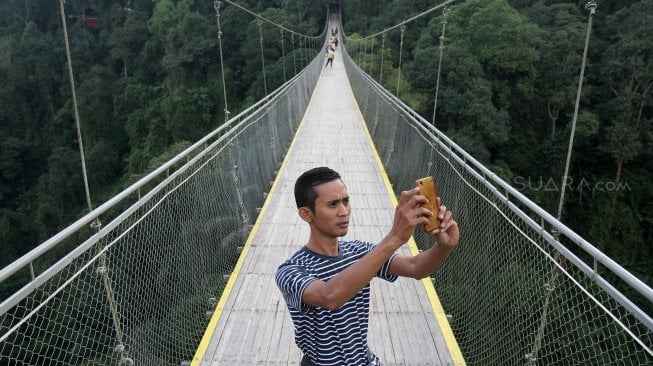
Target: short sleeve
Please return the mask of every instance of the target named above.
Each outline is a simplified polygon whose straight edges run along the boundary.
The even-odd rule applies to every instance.
[[[393,253],[388,260],[387,260],[376,274],[376,277],[383,279],[390,282],[393,282],[397,280],[398,276],[394,275],[391,275],[388,273],[391,261],[398,253]],[[375,247],[375,244],[364,242],[365,246],[366,246],[365,251],[365,255]]]
[[[389,282],[393,282],[397,280],[398,276],[394,275],[391,275],[388,273],[391,261],[398,254],[394,253],[393,253],[391,257],[386,261],[377,274],[377,277],[384,279]]]
[[[278,268],[275,278],[277,285],[281,292],[289,308],[303,313],[308,311],[311,307],[302,303],[302,296],[304,291],[309,284],[313,282],[316,278],[309,275],[305,269],[301,266],[293,263],[285,263]]]

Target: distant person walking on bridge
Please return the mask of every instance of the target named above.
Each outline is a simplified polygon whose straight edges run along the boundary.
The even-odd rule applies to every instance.
[[[350,199],[345,185],[338,173],[327,167],[319,167],[304,172],[295,183],[295,197],[299,216],[311,227],[307,244],[277,269],[276,282],[284,297],[294,324],[296,343],[303,353],[302,366],[321,365],[381,365],[380,359],[369,349],[367,340],[369,315],[370,281],[376,276],[392,282],[401,276],[419,279],[430,275],[442,264],[459,241],[460,235],[457,223],[445,206],[441,205],[438,214],[417,205],[428,200],[419,193],[419,187],[402,193],[395,211],[392,229],[380,242],[375,244],[358,240],[341,242],[339,238],[347,234],[351,212]],[[400,255],[395,251],[409,240],[415,228],[429,221],[427,216],[437,214],[441,221],[441,226],[431,232],[436,241],[431,248],[415,256]]]
[[[335,51],[334,47],[330,44],[326,46],[326,53],[327,61],[325,65],[325,68],[330,65],[332,69],[333,64],[333,60],[335,56]]]
[[[334,50],[337,48],[338,44],[338,39],[334,34],[329,40],[329,44],[333,46]]]
[[[335,56],[335,51],[334,53],[333,49],[329,48],[327,51],[327,63],[325,64],[325,68],[330,65],[331,69],[333,65],[333,60]]]

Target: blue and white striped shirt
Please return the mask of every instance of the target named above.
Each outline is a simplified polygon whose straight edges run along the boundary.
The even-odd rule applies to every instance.
[[[318,279],[327,281],[368,253],[375,246],[370,243],[358,241],[345,242],[339,241],[339,255],[334,257],[321,255],[304,247],[279,267],[276,274],[276,282],[286,301],[295,329],[295,342],[305,355],[316,365],[367,365],[369,361],[367,340],[369,312],[370,287],[369,283],[357,294],[336,311],[302,304],[302,293],[311,282]],[[388,269],[394,253],[380,269],[376,276],[391,282],[395,281],[397,276],[388,275]],[[372,354],[372,360],[379,364],[378,358]]]

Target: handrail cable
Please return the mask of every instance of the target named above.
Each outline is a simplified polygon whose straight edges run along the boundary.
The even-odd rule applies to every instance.
[[[218,40],[221,70],[224,101],[225,124],[229,119],[229,114],[227,98],[226,85],[224,67],[223,53],[222,44],[222,40],[221,38],[222,34],[220,20],[220,7],[222,2],[218,0],[214,0],[214,8],[216,12],[216,18],[218,30]]]
[[[440,38],[438,69],[437,72],[436,86],[434,100],[434,104],[432,120],[432,123],[435,127],[435,122],[439,89],[443,52],[445,36],[445,32],[447,21],[447,17],[449,10],[446,5],[443,7],[443,11],[442,32]]]

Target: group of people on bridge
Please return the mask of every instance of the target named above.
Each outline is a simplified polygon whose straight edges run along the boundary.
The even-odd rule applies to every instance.
[[[325,46],[325,49],[327,60],[325,67],[329,66],[332,67],[336,49],[338,45],[338,39],[337,37],[338,29],[337,27],[331,30],[331,36]]]

